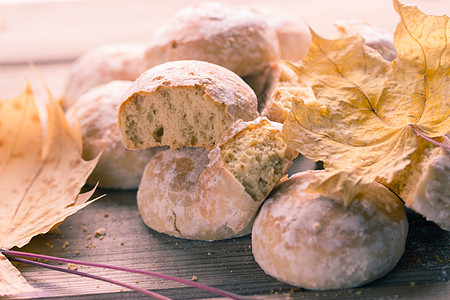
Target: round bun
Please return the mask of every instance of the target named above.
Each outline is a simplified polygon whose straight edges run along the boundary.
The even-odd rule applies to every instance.
[[[280,50],[280,59],[297,62],[306,56],[311,42],[311,34],[308,27],[300,18],[282,14],[272,16],[268,16],[270,26],[275,29],[276,32]]]
[[[391,61],[395,59],[397,55],[396,50],[394,44],[394,35],[390,32],[382,28],[376,27],[368,23],[357,20],[343,20],[334,22],[337,28],[339,33],[339,38],[343,38],[347,37],[351,35],[359,34],[363,36],[365,41],[366,45],[374,49],[382,55],[385,60]]]
[[[346,206],[342,200],[318,193],[309,193],[305,191],[315,172],[310,171],[297,174],[277,185],[262,207],[255,221],[252,234],[252,249],[256,261],[266,273],[280,280],[296,286],[316,290],[348,288],[365,284],[382,276],[394,268],[404,251],[408,225],[403,205],[395,195],[379,183],[375,183],[357,192],[352,202]]]
[[[83,159],[90,160],[102,152],[100,159],[96,167],[87,180],[88,184],[94,185],[98,183],[100,187],[106,188],[129,189],[138,187],[144,168],[147,163],[159,149],[155,148],[137,151],[130,151],[125,148],[121,140],[120,134],[117,127],[117,109],[120,102],[120,97],[131,85],[131,81],[113,81],[103,85],[97,86],[81,96],[76,103],[69,108],[66,114],[69,123],[74,124],[78,122],[81,128],[83,144]]]
[[[253,90],[238,76],[226,68],[211,63],[200,61],[189,60],[168,62],[152,68],[142,74],[132,85],[122,98],[123,102],[119,108],[118,123],[125,146],[130,149],[139,149],[160,146],[181,147],[185,146],[212,149],[224,133],[235,120],[240,119],[250,121],[258,117],[256,96]]]
[[[283,13],[279,13],[275,7],[262,5],[261,3],[243,5],[245,7],[262,16],[268,23],[271,28],[275,30],[280,51],[280,59],[292,61],[296,62],[306,56],[310,45],[312,36],[309,28],[305,22],[299,17],[295,15]]]
[[[215,2],[207,2],[189,6],[175,14],[168,22],[156,31],[148,45],[145,55],[147,66],[151,67],[168,61],[183,60],[196,60],[207,61],[225,67],[240,76],[245,76],[261,72],[272,63],[279,59],[279,50],[276,33],[269,25],[263,16],[241,6]]]
[[[143,64],[144,45],[138,44],[112,44],[101,46],[93,49],[78,58],[72,65],[69,71],[63,104],[65,110],[69,107],[83,94],[92,88],[101,84],[107,83],[113,80],[134,80],[142,73],[146,70],[144,63]]]
[[[154,230],[174,236],[190,239],[209,240],[220,240],[249,234],[256,213],[263,200],[275,185],[286,173],[296,154],[277,138],[280,128],[263,118],[254,122],[237,121],[218,146],[210,152],[200,148],[189,148],[171,149],[160,152],[146,166],[137,195],[138,207],[143,221]]]
[[[218,240],[250,234],[252,221],[260,204],[255,202],[245,191],[242,185],[229,173],[225,170],[220,174],[215,174],[217,183],[223,190],[217,195],[201,189],[210,189],[201,182],[207,175],[212,176],[211,172],[206,169],[210,161],[206,150],[199,148],[183,148],[166,150],[159,153],[150,161],[145,170],[137,196],[138,206],[141,217],[147,226],[159,232],[178,237],[189,239],[208,240]],[[212,196],[212,198],[206,198],[205,194]],[[204,216],[205,211],[210,216]],[[240,216],[234,216],[237,212]]]

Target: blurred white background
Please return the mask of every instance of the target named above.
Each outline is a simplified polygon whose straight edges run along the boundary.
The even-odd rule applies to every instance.
[[[144,42],[149,39],[153,31],[178,10],[188,5],[199,1],[167,0],[64,0],[60,1],[26,0],[0,0],[0,65],[8,65],[32,61],[36,63],[70,61],[89,49],[102,44],[120,42]],[[334,20],[358,19],[393,32],[398,21],[398,17],[390,0],[371,1],[367,0],[281,0],[274,0],[248,1],[248,3],[260,3],[272,8],[275,12],[291,14],[303,19],[318,33],[326,37],[332,37],[335,31],[333,24]],[[403,0],[404,4],[418,6],[424,13],[439,15],[450,13],[450,0]],[[232,0],[225,2],[243,3],[242,0]]]

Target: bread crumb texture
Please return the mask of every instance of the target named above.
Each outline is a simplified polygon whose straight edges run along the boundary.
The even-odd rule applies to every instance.
[[[240,119],[248,121],[255,119],[258,115],[256,95],[246,83],[235,74],[225,68],[205,62],[195,61],[180,61],[163,64],[151,69],[143,74],[132,86],[122,99],[124,100],[119,110],[119,117],[118,122],[124,143],[129,149],[140,149],[158,146],[183,147],[202,147],[210,149],[214,146],[233,121]]]
[[[276,137],[278,130],[272,126],[268,120],[264,119],[260,122],[251,124],[221,146],[221,155],[225,168],[229,170],[244,187],[246,191],[251,197],[257,201],[264,199],[277,182],[284,176],[294,157],[294,152],[289,149],[286,144]]]
[[[310,171],[296,174],[276,187],[274,191],[266,200],[255,221],[252,234],[252,249],[256,261],[266,273],[280,280],[296,286],[317,290],[345,288],[358,286],[374,280],[384,275],[394,268],[404,251],[408,225],[403,205],[395,195],[383,186],[377,183],[356,193],[355,199],[347,206],[341,201],[329,196],[317,193],[308,193],[304,191],[315,172]]]
[[[135,95],[127,110],[129,114],[126,119],[126,133],[136,145],[142,145],[149,140],[155,144],[164,145],[172,145],[176,147],[188,146],[193,147],[200,145],[214,146],[212,142],[219,139],[220,133],[224,131],[232,121],[232,117],[224,112],[224,107],[218,106],[204,98],[204,88],[195,87],[177,87],[169,89],[163,87],[158,89],[151,95]],[[147,124],[148,126],[140,126],[140,124]]]
[[[317,106],[321,104],[317,100],[311,87],[300,80],[300,79],[293,69],[285,62],[280,61],[274,66],[267,93],[268,94],[266,103],[261,113],[261,115],[275,122],[283,123],[286,119],[292,107],[291,103],[294,96],[301,99],[309,106]]]

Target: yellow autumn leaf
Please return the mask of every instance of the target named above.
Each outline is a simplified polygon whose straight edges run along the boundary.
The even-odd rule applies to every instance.
[[[363,37],[353,36],[338,40],[327,40],[314,33],[310,50],[305,59],[297,63],[290,63],[291,68],[298,74],[300,80],[310,86],[316,98],[314,101],[292,97],[292,109],[285,121],[281,135],[286,142],[305,156],[315,161],[322,160],[327,171],[310,186],[317,190],[330,193],[345,191],[350,198],[355,185],[369,183],[380,177],[389,182],[410,163],[411,156],[417,148],[417,131],[431,138],[439,139],[450,132],[449,74],[450,66],[450,24],[447,16],[429,16],[421,12],[415,7],[405,6],[394,0],[394,7],[401,18],[395,33],[394,42],[398,55],[397,59],[390,63],[374,50],[364,45]]]
[[[89,175],[96,165],[98,158],[90,161],[84,161],[81,156],[81,133],[78,128],[74,130],[68,126],[61,108],[55,101],[50,100],[47,106],[47,131],[44,139],[43,130],[30,85],[29,84],[23,94],[14,99],[0,101],[0,249],[6,250],[15,246],[21,247],[28,243],[32,237],[49,231],[52,227],[61,222],[67,217],[90,203],[89,199],[94,191],[83,194],[79,194]],[[18,271],[4,256],[0,254],[0,296],[9,295],[28,291],[32,289]]]

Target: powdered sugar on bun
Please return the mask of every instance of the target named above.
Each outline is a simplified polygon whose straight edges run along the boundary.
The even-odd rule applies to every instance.
[[[160,149],[156,148],[147,149],[136,151],[127,150],[124,146],[117,125],[117,110],[120,103],[122,94],[130,87],[132,81],[122,81],[118,80],[97,86],[93,88],[79,98],[68,110],[66,114],[69,122],[73,125],[79,123],[82,132],[83,148],[83,158],[87,160],[92,159],[100,153],[102,154],[96,167],[87,180],[88,184],[94,185],[98,183],[100,187],[107,188],[126,189],[137,188],[146,164]]]
[[[186,148],[166,150],[156,155],[147,165],[138,192],[138,206],[142,218],[147,225],[155,230],[171,235],[190,239],[215,240],[229,238],[249,234],[258,209],[269,192],[287,171],[296,155],[294,151],[290,150],[277,136],[280,131],[265,118],[254,122],[244,122],[240,120],[235,123],[225,139],[210,152],[200,148]]]
[[[243,7],[226,3],[212,2],[206,2],[188,6],[177,13],[165,24],[156,31],[149,43],[145,55],[148,68],[166,62],[180,60],[201,60],[220,65],[232,71],[240,76],[245,76],[263,71],[269,65],[279,59],[279,50],[275,31],[270,27],[263,16]]]
[[[263,205],[255,221],[252,234],[252,248],[255,259],[266,273],[280,280],[296,286],[318,290],[354,287],[374,280],[386,274],[395,266],[403,253],[407,234],[407,221],[403,206],[399,199],[381,184],[376,183],[356,193],[356,198],[347,206],[341,201],[322,194],[304,192],[315,173],[311,171],[297,174],[278,185]]]
[[[69,71],[63,104],[66,109],[76,102],[80,96],[96,86],[107,83],[113,80],[128,80],[133,81],[142,73],[147,69],[143,63],[144,53],[144,44],[133,44],[110,44],[104,45],[94,48],[80,56],[72,65]]]

